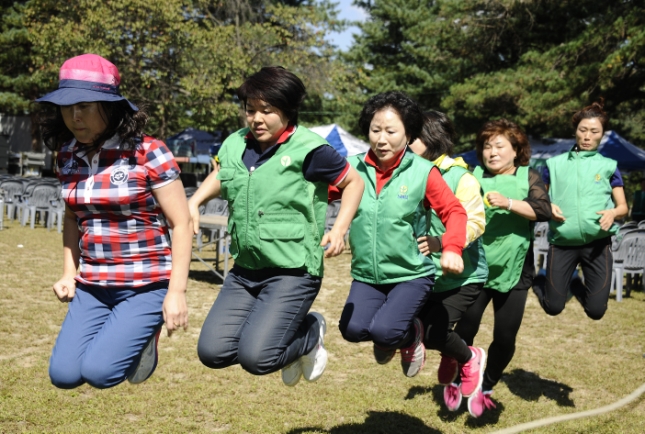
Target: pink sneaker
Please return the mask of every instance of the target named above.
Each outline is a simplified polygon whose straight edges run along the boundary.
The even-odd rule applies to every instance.
[[[438,371],[438,382],[442,385],[449,385],[454,381],[457,376],[459,367],[457,360],[451,357],[441,354],[441,360]]]
[[[457,411],[461,405],[462,399],[462,395],[458,384],[450,383],[444,387],[443,396],[445,405],[449,411]]]
[[[496,408],[496,406],[490,397],[492,395],[492,391],[482,391],[480,387],[468,400],[468,408],[469,412],[473,417],[477,418],[481,416],[486,409]]]
[[[415,330],[415,338],[412,345],[408,347],[400,349],[402,370],[407,377],[412,377],[416,376],[425,364],[426,356],[426,350],[423,342],[424,336],[423,324],[420,319],[415,317],[413,321],[413,326]]]
[[[461,392],[463,396],[468,397],[475,393],[482,386],[484,370],[486,363],[486,353],[482,348],[476,347],[469,347],[474,356],[467,362],[460,366],[461,388]]]

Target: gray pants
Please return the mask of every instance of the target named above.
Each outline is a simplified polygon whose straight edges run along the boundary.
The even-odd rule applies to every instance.
[[[203,325],[197,346],[198,356],[203,364],[214,369],[221,369],[238,363],[247,371],[256,375],[268,374],[281,369],[312,350],[318,342],[319,332],[315,319],[307,314],[320,289],[322,279],[310,275],[302,270],[278,269],[250,270],[235,266],[228,275]]]

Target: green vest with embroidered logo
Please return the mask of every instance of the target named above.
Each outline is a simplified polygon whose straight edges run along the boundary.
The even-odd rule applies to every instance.
[[[432,259],[420,253],[416,239],[420,236],[426,235],[429,228],[428,213],[423,204],[429,174],[434,164],[419,157],[410,151],[406,151],[398,167],[394,169],[392,176],[384,185],[380,193],[376,195],[376,169],[365,162],[365,154],[348,158],[349,161],[365,182],[365,190],[357,212],[352,222],[349,239],[352,253],[351,275],[354,279],[371,284],[384,284],[401,282],[433,274],[435,269]]]
[[[549,194],[552,202],[560,207],[565,218],[565,222],[549,221],[549,242],[555,245],[564,246],[580,246],[602,238],[609,237],[618,232],[618,227],[616,223],[607,231],[601,229],[599,222],[601,216],[595,212],[614,208],[610,179],[616,170],[617,164],[615,160],[607,158],[594,151],[577,152],[573,151],[548,159],[547,164],[550,176]]]
[[[485,287],[493,289],[503,293],[510,291],[519,281],[530,243],[533,237],[533,226],[529,220],[505,209],[491,206],[486,208],[486,229],[482,237],[489,273]],[[515,175],[500,175],[484,178],[482,166],[478,166],[473,173],[480,183],[484,196],[491,192],[497,192],[513,200],[520,201],[528,197],[529,190],[528,173],[528,166],[519,166]]]
[[[488,268],[482,241],[482,237],[479,237],[467,247],[463,250],[462,257],[464,264],[464,269],[462,273],[458,274],[448,273],[444,275],[440,265],[441,252],[436,252],[431,255],[436,268],[435,277],[435,284],[433,288],[433,292],[442,292],[450,290],[473,283],[481,283],[486,282],[488,275]],[[464,174],[471,173],[466,169],[457,165],[453,165],[445,170],[440,168],[443,178],[453,193],[457,191],[458,184]],[[433,209],[431,219],[430,235],[435,236],[442,236],[447,230]]]
[[[323,276],[323,248],[319,245],[323,236],[329,186],[325,183],[313,183],[306,180],[302,171],[305,158],[312,150],[327,143],[323,138],[300,125],[290,138],[278,148],[274,155],[255,170],[249,171],[241,159],[246,146],[245,137],[249,131],[248,127],[238,131],[227,138],[219,152],[220,170],[217,177],[221,182],[221,197],[229,202],[229,212],[228,231],[231,237],[231,252],[237,265],[249,269],[276,268],[291,268],[304,269],[313,276]]]

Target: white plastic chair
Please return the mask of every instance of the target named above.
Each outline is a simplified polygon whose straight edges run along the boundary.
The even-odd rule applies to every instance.
[[[625,232],[622,238],[619,242],[618,247],[613,253],[611,290],[616,292],[616,301],[622,301],[623,295],[623,279],[625,274],[634,276],[645,272],[645,229],[635,229]],[[629,288],[625,296],[629,296]]]
[[[4,202],[7,209],[7,216],[10,221],[16,218],[17,210],[20,200],[26,185],[17,179],[9,179],[3,181],[0,184],[0,189],[2,189],[4,193]]]
[[[45,214],[50,212],[52,202],[58,200],[58,189],[55,185],[39,184],[34,188],[32,193],[28,198],[26,204],[23,208],[24,212],[23,212],[21,224],[24,226],[29,219],[32,230],[34,229],[37,212],[39,214],[44,222],[48,222],[45,218]]]
[[[548,237],[547,237],[549,226],[548,222],[540,222],[535,224],[534,230],[535,238],[533,246],[534,254],[534,265],[537,273],[541,265],[545,269],[547,263],[549,246]],[[544,258],[540,263],[540,257]]]

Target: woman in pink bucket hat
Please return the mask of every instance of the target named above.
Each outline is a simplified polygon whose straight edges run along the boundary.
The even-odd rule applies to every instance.
[[[178,166],[166,144],[142,133],[149,117],[119,93],[120,75],[115,65],[97,54],[85,54],[66,60],[59,71],[59,88],[36,101],[54,105],[54,113],[41,122],[44,143],[57,153],[57,169],[66,206],[63,236],[63,275],[52,287],[60,302],[69,302],[68,311],[53,349],[49,369],[51,381],[57,388],[71,389],[86,383],[98,388],[112,387],[126,380],[136,384],[150,377],[157,365],[157,343],[162,325],[165,321],[168,334],[187,325],[187,306],[185,297],[192,242],[192,227]],[[169,229],[173,229],[171,250]]]

